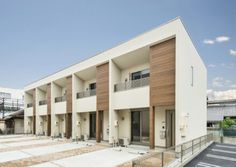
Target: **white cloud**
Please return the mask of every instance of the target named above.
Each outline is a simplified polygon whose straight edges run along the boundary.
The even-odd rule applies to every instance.
[[[216,37],[215,41],[218,42],[226,42],[230,40],[230,38],[226,36],[218,36],[220,37]]]
[[[231,80],[227,80],[222,77],[217,77],[213,79],[212,82],[212,86],[215,88],[230,87],[230,84],[233,82]]]
[[[216,66],[215,64],[209,64],[208,67],[213,68],[217,67]]]
[[[220,43],[229,41],[230,39],[230,37],[226,36],[219,36],[214,39],[216,40],[210,39],[205,39],[203,42],[203,43],[212,45],[216,43],[216,42]]]
[[[214,40],[206,39],[203,41],[205,44],[211,44],[211,45],[215,43],[215,41]]]
[[[236,84],[232,84],[234,85],[230,85],[231,88],[236,88]]]
[[[209,100],[219,100],[232,99],[236,99],[236,89],[232,89],[225,91],[221,91],[207,90],[207,95]]]
[[[230,49],[230,55],[235,56],[236,56],[236,50]]]
[[[234,63],[221,63],[220,66],[221,66],[228,69],[232,69],[236,66],[235,65]]]

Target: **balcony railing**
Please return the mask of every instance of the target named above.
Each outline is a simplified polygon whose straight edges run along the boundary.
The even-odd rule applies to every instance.
[[[81,98],[88,97],[96,95],[96,89],[91,89],[93,90],[89,90],[77,93],[77,99]]]
[[[127,81],[128,82],[119,83],[114,85],[114,92],[123,91],[123,90],[127,90],[131,89],[145,86],[149,85],[149,77],[145,78],[143,78],[135,80]]]
[[[61,97],[56,97],[55,99],[55,103],[66,101],[66,96],[59,96]]]
[[[47,104],[47,100],[41,100],[40,102],[39,100],[39,105],[46,105]]]
[[[29,108],[33,107],[33,103],[28,103],[27,106],[27,108]]]

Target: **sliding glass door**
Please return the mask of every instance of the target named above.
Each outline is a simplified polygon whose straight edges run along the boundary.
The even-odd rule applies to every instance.
[[[134,142],[146,144],[150,143],[149,142],[149,112],[146,110],[142,111],[132,111],[131,114],[131,141]]]

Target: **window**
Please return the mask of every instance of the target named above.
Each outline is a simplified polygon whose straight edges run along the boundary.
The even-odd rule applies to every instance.
[[[89,89],[92,90],[96,89],[96,83],[93,83],[89,84]]]
[[[142,79],[140,78],[145,78],[149,77],[150,73],[149,69],[146,69],[144,70],[132,73],[131,75],[131,79],[133,80]]]

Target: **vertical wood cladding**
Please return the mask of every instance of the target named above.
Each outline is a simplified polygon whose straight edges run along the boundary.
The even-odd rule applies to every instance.
[[[35,134],[36,130],[36,89],[33,89],[33,103],[32,101],[33,107],[33,115],[32,119],[33,125],[33,134]]]
[[[47,114],[51,114],[51,83],[50,83],[48,84],[47,85],[46,95],[47,97]]]
[[[72,113],[66,113],[65,116],[65,122],[66,136],[67,139],[71,138],[72,134]]]
[[[67,113],[72,113],[72,76],[68,76],[66,79],[66,109]]]
[[[47,117],[47,136],[51,136],[51,115],[48,114],[46,117]]]
[[[150,111],[149,116],[149,135],[150,133],[149,139],[150,145],[150,149],[154,149],[155,147],[155,107],[151,106],[149,109],[149,113]]]
[[[46,92],[47,98],[47,136],[51,136],[51,83],[49,83],[48,85],[47,83],[47,88]]]
[[[150,47],[150,105],[153,106],[162,106],[175,105],[175,38],[168,40]]]
[[[96,71],[96,86],[97,104],[97,110],[100,111],[108,111],[109,109],[109,63],[107,63],[97,66]]]

